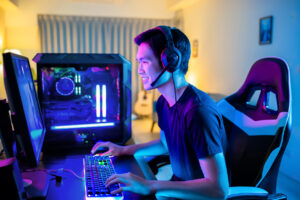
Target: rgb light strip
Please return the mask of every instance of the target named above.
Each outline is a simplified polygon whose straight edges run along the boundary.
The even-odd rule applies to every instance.
[[[85,128],[100,127],[106,127],[113,126],[116,124],[112,122],[108,122],[110,123],[100,123],[86,124],[70,125],[53,126],[52,125],[51,130],[57,130],[66,129],[81,128]]]

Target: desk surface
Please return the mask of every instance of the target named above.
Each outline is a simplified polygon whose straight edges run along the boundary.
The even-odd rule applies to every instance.
[[[85,199],[85,190],[84,181],[77,178],[71,173],[63,171],[61,175],[62,175],[62,181],[60,184],[56,183],[55,179],[50,176],[50,180],[48,192],[46,200],[81,200]],[[46,156],[43,160],[43,164],[45,168],[50,169],[58,169],[60,168],[73,170],[78,176],[83,176],[83,159],[84,155],[70,155],[68,156]],[[142,172],[134,158],[131,156],[123,156],[119,157],[113,157],[112,160],[113,161],[116,173],[124,173],[131,172],[137,175],[144,177]],[[123,192],[124,200],[151,200],[156,199],[152,196],[142,196],[134,193],[128,192]]]

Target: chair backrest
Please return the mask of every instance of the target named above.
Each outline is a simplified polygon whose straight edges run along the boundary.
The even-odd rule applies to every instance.
[[[228,142],[226,154],[226,160],[230,182],[230,186],[255,186],[260,187],[266,190],[270,193],[275,193],[278,171],[283,154],[289,139],[291,127],[291,99],[290,95],[291,91],[288,65],[281,58],[264,58],[259,60],[253,64],[243,85],[237,92],[219,101],[218,106],[222,114],[224,121]]]

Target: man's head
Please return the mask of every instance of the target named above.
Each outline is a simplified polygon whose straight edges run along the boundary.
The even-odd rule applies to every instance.
[[[178,49],[181,55],[181,59],[179,67],[178,67],[180,71],[185,75],[188,69],[188,63],[190,58],[191,50],[189,39],[187,37],[183,32],[176,28],[170,28],[166,26],[160,26],[152,29],[150,29],[138,35],[134,40],[136,44],[140,46],[143,43],[147,43],[152,50],[155,56],[158,60],[160,65],[162,69],[163,67],[162,61],[161,57],[162,53],[168,46],[166,38],[168,38],[169,37],[167,32],[170,31],[171,36],[170,36],[169,40],[172,39],[172,43],[174,44],[176,49]]]
[[[157,27],[153,29],[148,30],[142,33],[135,38],[135,42],[139,47],[137,54],[137,60],[139,63],[139,69],[138,71],[142,78],[144,85],[144,89],[148,90],[149,89],[155,88],[160,86],[167,82],[171,77],[170,73],[166,72],[160,77],[155,87],[152,85],[164,68],[163,62],[166,67],[166,60],[164,55],[161,59],[162,52],[166,53],[167,52],[166,48],[173,49],[169,47],[174,45],[177,50],[175,55],[180,55],[179,66],[169,65],[167,66],[173,66],[172,68],[168,67],[168,71],[172,71],[174,67],[178,68],[180,73],[184,75],[188,69],[188,64],[190,56],[190,43],[186,35],[179,30],[175,28],[170,29],[169,27],[163,27]],[[172,40],[170,45],[170,37]],[[167,45],[167,38],[169,42]],[[163,58],[165,61],[161,62]],[[166,33],[167,30],[170,33]],[[169,36],[165,34],[171,35]]]

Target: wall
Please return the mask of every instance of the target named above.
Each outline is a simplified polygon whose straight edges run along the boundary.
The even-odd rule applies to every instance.
[[[1,54],[3,50],[5,46],[5,28],[5,17],[4,10],[1,6],[0,9],[0,54]],[[6,98],[5,97],[4,86],[4,82],[2,77],[3,77],[3,61],[2,55],[0,55],[0,99]]]
[[[300,1],[296,0],[231,0],[222,1],[218,0],[203,0],[188,8],[184,9],[184,18],[185,30],[191,41],[197,39],[199,44],[198,57],[190,59],[190,70],[187,76],[195,85],[206,92],[223,94],[228,95],[239,89],[245,78],[252,64],[260,58],[268,56],[276,56],[284,58],[289,63],[292,82],[293,118],[293,132],[285,155],[283,159],[281,170],[288,175],[300,181],[300,172],[298,168],[300,165],[299,152],[300,154],[300,105],[295,102],[300,102],[300,12]],[[273,15],[273,42],[269,45],[259,45],[258,39],[259,25],[259,18],[263,17]]]
[[[110,1],[115,3],[94,3],[96,2],[102,2],[98,0],[50,0],[52,1],[44,0],[24,0],[18,2],[18,8],[5,12],[5,18],[6,48],[9,49],[19,49],[23,55],[31,59],[36,53],[40,52],[40,44],[37,20],[37,14],[44,14],[68,15],[87,16],[121,17],[133,18],[145,18],[168,19],[173,17],[174,12],[168,10],[165,1],[157,0],[145,0],[141,1],[137,0],[128,0]],[[35,67],[33,67],[33,74],[35,77]],[[31,66],[35,66],[35,63],[31,62]],[[3,93],[3,91],[0,87],[0,92]],[[104,2],[110,2],[108,1],[101,1]]]
[[[103,4],[86,1],[54,0],[49,1],[45,0],[28,0],[24,1],[20,1],[17,11],[6,12],[6,22],[7,44],[7,48],[16,48],[23,50],[24,54],[33,55],[40,50],[40,43],[38,35],[37,16],[39,14],[75,15],[82,16],[95,16],[118,17],[148,18],[172,18],[173,13],[167,10],[166,5],[158,0],[151,1],[149,0],[142,1],[134,0],[124,0],[119,4]]]
[[[0,8],[0,54],[1,54],[3,50],[5,46],[4,42],[5,36],[5,21],[4,10],[1,6]],[[5,91],[3,77],[3,61],[2,55],[0,55],[0,100],[5,98],[6,96],[4,92],[2,91]],[[4,149],[3,148],[1,140],[0,143],[0,150]]]

